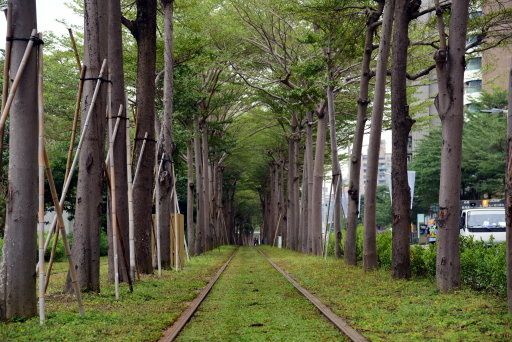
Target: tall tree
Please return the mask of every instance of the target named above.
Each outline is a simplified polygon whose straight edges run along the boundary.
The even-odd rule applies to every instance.
[[[443,14],[441,10],[437,11],[440,40],[439,49],[435,55],[436,67],[439,92],[435,99],[435,103],[442,125],[442,136],[443,142],[441,154],[441,162],[438,225],[438,242],[436,266],[436,280],[438,288],[444,293],[460,287],[460,260],[458,220],[459,214],[461,168],[461,155],[463,124],[463,103],[464,83],[465,55],[469,0],[454,0],[452,4],[449,31],[448,45],[446,39]],[[440,1],[436,0],[436,4],[438,7]]]
[[[407,102],[406,80],[407,64],[407,54],[403,51],[407,51],[409,43],[409,24],[411,16],[419,8],[419,2],[407,0],[396,0],[395,8],[393,38],[391,95],[392,99],[391,107],[392,111],[392,141],[393,145],[392,166],[392,204],[393,208],[392,255],[392,273],[394,278],[410,278],[411,274],[410,265],[410,248],[409,244],[410,228],[410,205],[411,201],[407,170],[407,143],[410,130],[414,122],[409,115],[409,108]]]
[[[105,93],[106,87],[101,86],[102,91],[95,104],[91,103],[97,82],[102,82],[102,80],[95,80],[99,73],[102,61],[106,56],[107,51],[104,45],[107,41],[102,39],[106,33],[106,2],[95,0],[85,0],[84,5],[85,34],[84,41],[84,56],[83,63],[87,67],[86,78],[91,79],[84,82],[82,106],[82,130],[85,123],[85,117],[93,104],[89,126],[85,134],[79,161],[79,167],[73,235],[72,257],[76,264],[78,280],[82,290],[100,292],[99,265],[100,258],[99,244],[102,210],[102,200],[104,161],[103,151],[104,147],[105,121]],[[68,276],[66,287],[67,291],[72,291],[71,280]]]
[[[381,38],[379,48],[379,54],[376,75],[376,80],[374,102],[371,124],[370,139],[368,150],[368,173],[365,194],[365,203],[363,253],[363,266],[366,270],[378,267],[376,248],[376,225],[375,210],[378,163],[385,95],[385,89],[388,59],[389,55],[391,34],[393,23],[395,0],[386,0],[383,17]]]
[[[347,225],[346,231],[344,250],[344,260],[349,265],[357,265],[356,242],[356,230],[359,204],[360,186],[361,155],[365,125],[367,120],[367,110],[369,102],[368,98],[371,75],[370,64],[372,57],[374,35],[378,27],[378,21],[383,11],[384,1],[379,1],[376,10],[371,11],[368,18],[364,46],[360,82],[356,125],[352,147],[352,153],[350,159],[348,202]]]
[[[34,270],[36,266],[36,253],[37,195],[37,135],[38,130],[37,107],[37,59],[36,48],[33,49],[27,62],[24,74],[12,103],[10,125],[9,146],[8,193],[9,200],[7,210],[2,261],[0,267],[0,319],[8,319],[16,317],[31,317],[36,315],[36,286]],[[24,38],[29,38],[37,28],[35,0],[9,1],[12,11],[13,37]],[[18,71],[27,46],[29,42],[15,39],[12,43],[12,51],[9,76],[13,79]]]
[[[112,81],[111,90],[111,97],[110,120],[118,120],[115,116],[119,115],[126,120],[126,102],[124,84],[123,51],[123,41],[121,29],[121,13],[120,0],[108,0],[108,7],[109,18],[108,23],[108,50],[109,70],[110,80]],[[120,122],[114,143],[114,151],[112,151],[114,159],[115,175],[116,182],[115,186],[118,226],[119,230],[118,234],[124,243],[120,244],[118,240],[118,249],[127,260],[129,255],[128,244],[128,209],[127,186],[126,153],[126,126],[124,122]],[[112,266],[113,259],[112,243],[109,243],[109,279],[113,281]],[[120,262],[120,279],[124,281],[128,273],[123,262]],[[123,109],[121,113],[119,110],[121,105]],[[122,257],[118,260],[123,260]]]
[[[507,130],[507,160],[506,183],[507,188],[506,191],[506,222],[507,226],[506,233],[506,238],[507,278],[507,287],[508,309],[509,313],[512,313],[512,60],[509,71],[509,85],[508,90],[509,94],[508,99]]]
[[[137,81],[136,90],[137,110],[135,152],[135,160],[141,159],[140,169],[133,189],[134,211],[134,223],[136,240],[137,262],[140,272],[145,273],[152,273],[153,269],[152,262],[151,245],[152,209],[152,192],[147,189],[153,189],[155,156],[155,82],[156,48],[156,21],[157,5],[156,0],[136,0],[137,13],[136,18],[133,22],[123,17],[123,23],[130,31],[137,42]],[[146,142],[145,149],[141,156],[141,151],[144,139]],[[147,139],[143,138],[147,132]]]
[[[158,160],[163,160],[162,167],[160,173],[157,177],[155,184],[156,188],[156,222],[160,236],[160,250],[162,267],[169,267],[171,263],[170,256],[170,213],[175,211],[171,201],[171,196],[173,185],[173,168],[171,163],[173,152],[172,130],[173,118],[173,67],[174,60],[173,51],[174,47],[173,36],[173,12],[174,0],[161,0],[162,7],[164,15],[164,87],[163,102],[164,106],[163,117],[159,141],[160,150],[157,152]]]

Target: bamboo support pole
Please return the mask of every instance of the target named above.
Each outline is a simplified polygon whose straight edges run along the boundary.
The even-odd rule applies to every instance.
[[[82,67],[81,61],[80,60],[79,53],[77,47],[76,42],[74,38],[73,32],[71,28],[68,28],[68,31],[72,45],[72,47],[77,64],[78,70],[79,71],[81,71]]]
[[[44,250],[44,214],[45,210],[44,203],[44,169],[44,117],[43,94],[43,58],[42,45],[38,45],[38,78],[37,82],[38,96],[38,179],[38,211],[39,259],[39,311],[40,325],[44,325],[46,320],[45,309],[45,289]],[[41,40],[41,32],[37,35]]]
[[[160,276],[162,275],[161,260],[161,248],[160,225],[160,220],[158,212],[156,214],[156,230],[155,239],[156,243],[157,263],[158,275]],[[156,173],[156,177],[155,178],[157,183],[162,168],[165,157],[165,153],[163,153]],[[156,184],[153,190],[153,204],[157,200],[156,197]]]
[[[13,100],[22,78],[27,64],[34,45],[34,40],[29,40],[15,77],[10,90],[4,103],[3,103],[1,116],[0,119],[0,155],[2,154],[3,148],[3,137],[6,123],[8,116]],[[37,33],[36,29],[33,29],[30,37],[34,37]],[[6,83],[4,80],[4,87]]]
[[[125,251],[125,247],[124,240],[122,234],[118,230],[118,234],[120,246],[122,251],[123,259],[124,264],[125,268],[130,292],[133,292],[133,284],[129,275],[129,262],[127,256],[124,251]],[[120,227],[119,218],[120,217],[116,216],[117,223],[117,227]]]
[[[179,213],[178,198],[176,190],[176,178],[174,164],[172,164],[173,182],[173,192],[174,200],[173,200],[175,208],[174,209],[175,213],[174,217],[175,245],[175,266],[176,264],[175,270],[179,272],[179,245],[178,224],[178,215]],[[185,245],[185,249],[186,247],[186,241],[184,237]],[[188,252],[187,250],[187,254],[188,256]]]
[[[126,142],[127,174],[127,190],[128,204],[129,226],[129,247],[130,273],[131,282],[135,282],[136,262],[135,264],[135,252],[134,229],[133,199],[132,172],[131,145],[129,121],[127,117],[126,124]]]
[[[111,152],[109,156],[110,166],[110,172],[111,214],[112,234],[112,238],[114,258],[114,269],[115,291],[115,296],[118,301],[119,299],[119,275],[118,252],[118,239],[117,212],[116,189],[115,174],[114,151],[114,130],[111,116],[108,121],[109,131],[109,152]],[[119,111],[122,113],[123,107],[121,104]],[[110,104],[110,108],[109,112],[112,113]],[[119,118],[117,118],[117,123],[119,123]]]
[[[148,133],[146,131],[144,137],[144,138],[140,152],[139,158],[137,164],[135,171],[134,178],[133,176],[132,186],[135,187],[138,173],[140,168],[141,162],[142,164],[142,159],[144,154],[146,143],[148,137]]]
[[[81,105],[84,82],[86,66],[82,66],[80,73],[80,77],[79,86],[77,93],[75,105],[75,109],[73,122],[71,135],[66,164],[66,168],[65,175],[64,179],[66,180],[69,174],[70,170],[75,141],[78,123]]]
[[[114,142],[115,142],[117,135],[118,130],[120,122],[122,111],[123,106],[120,106],[120,107],[117,118],[116,117],[116,122],[114,126],[113,134],[112,134]],[[107,170],[110,165],[110,158],[111,150],[109,146],[109,149],[108,149],[105,161],[105,165],[107,166]]]
[[[71,251],[67,238],[64,225],[64,220],[62,214],[62,208],[58,200],[58,196],[51,169],[50,164],[46,150],[44,148],[44,155],[46,171],[46,175],[48,182],[50,190],[58,221],[66,256],[68,261],[69,271],[72,284],[75,294],[79,308],[79,312],[81,316],[85,315],[85,314],[82,302],[81,293],[79,285],[76,271],[75,266],[72,260]]]
[[[59,222],[57,222],[57,228],[58,228],[55,233],[55,236],[53,241],[52,248],[48,265],[46,273],[45,284],[44,290],[45,292],[46,293],[49,282],[50,277],[54,262],[55,254],[58,241],[60,233],[60,229]]]
[[[74,158],[71,166],[69,174],[65,181],[58,206],[62,207],[64,203],[65,199],[71,183],[72,175],[76,167],[85,135],[87,131],[92,114],[101,85],[102,81],[98,80],[92,97],[90,105],[88,109],[86,117]],[[47,239],[45,243],[45,249],[46,249],[53,233],[55,229],[57,218],[55,218],[52,223]],[[104,59],[99,73],[98,79],[102,79],[106,66],[108,60]]]

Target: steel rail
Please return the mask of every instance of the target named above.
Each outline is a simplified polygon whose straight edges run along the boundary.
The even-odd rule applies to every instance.
[[[174,340],[185,326],[197,310],[200,305],[205,299],[216,282],[235,256],[238,250],[237,247],[230,257],[211,279],[207,285],[203,288],[199,294],[190,304],[187,308],[173,324],[171,327],[166,330],[163,337],[158,342],[169,342]]]
[[[314,305],[318,308],[321,313],[337,328],[352,341],[357,342],[369,342],[366,338],[356,330],[349,325],[346,321],[337,315],[324,304],[317,298],[300,285],[288,274],[273,262],[257,247],[258,252],[279,272],[302,294]]]

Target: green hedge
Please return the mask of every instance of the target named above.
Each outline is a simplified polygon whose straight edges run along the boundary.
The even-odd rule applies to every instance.
[[[462,283],[476,290],[480,290],[505,296],[506,294],[506,245],[503,243],[485,243],[481,241],[474,241],[472,237],[460,237],[461,279]],[[411,246],[411,271],[414,276],[422,277],[435,278],[436,266],[436,244],[431,244],[424,246]],[[377,234],[377,250],[378,260],[380,267],[389,270],[391,269],[392,259],[392,231]],[[360,224],[357,229],[357,256],[358,260],[362,260],[363,237],[363,228]],[[334,239],[331,235],[329,246],[329,254],[333,256],[334,246]],[[344,238],[342,244],[342,249],[344,244]]]

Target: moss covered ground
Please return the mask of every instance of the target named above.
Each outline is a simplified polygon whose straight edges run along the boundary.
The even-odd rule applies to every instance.
[[[463,289],[451,294],[440,294],[432,280],[421,278],[409,280],[393,280],[388,271],[381,270],[365,272],[359,267],[346,266],[343,261],[331,259],[325,260],[319,257],[303,255],[292,251],[262,246],[262,250],[278,265],[293,276],[297,281],[320,299],[335,312],[372,341],[512,341],[512,315],[507,313],[506,298],[469,289]]]
[[[78,315],[76,303],[73,296],[60,294],[65,280],[67,266],[65,262],[56,264],[48,292],[47,305],[47,323],[40,327],[38,317],[23,321],[15,321],[8,323],[0,323],[0,341],[154,341],[159,339],[167,327],[178,317],[188,304],[207,283],[217,270],[228,258],[234,250],[234,246],[226,246],[193,258],[186,265],[183,271],[179,272],[164,270],[161,279],[154,275],[145,275],[135,284],[133,293],[129,293],[127,284],[121,284],[120,301],[115,300],[113,284],[107,282],[107,258],[101,259],[101,294],[85,293],[83,297],[86,314],[83,318]]]
[[[341,341],[346,340],[337,329],[330,324],[309,301],[305,298],[252,247],[241,247],[231,263],[217,282],[208,297],[201,305],[193,318],[178,337],[178,341]]]

